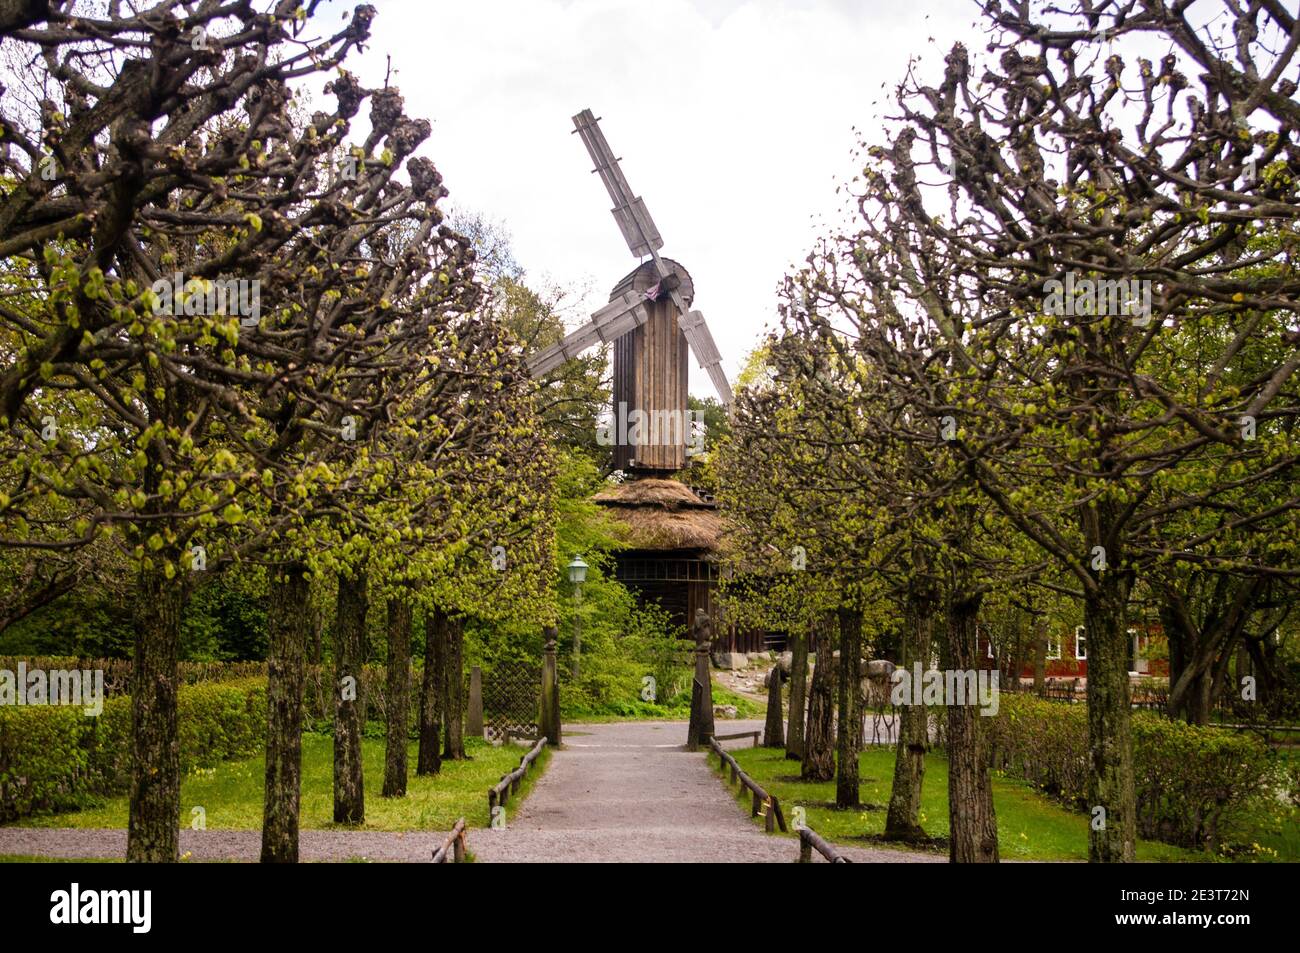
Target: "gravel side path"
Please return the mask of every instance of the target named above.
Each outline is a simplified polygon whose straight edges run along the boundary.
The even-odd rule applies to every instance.
[[[508,812],[506,829],[472,831],[469,847],[480,860],[490,862],[794,862],[799,852],[795,839],[768,835],[752,823],[705,761],[705,754],[682,751],[687,726],[680,722],[627,722],[610,724],[565,726],[564,748],[554,754],[546,771],[523,804]],[[856,862],[923,862],[943,859],[902,851],[848,848],[844,852]],[[758,721],[719,721],[719,734],[763,728]],[[729,748],[749,741],[727,743]]]
[[[395,862],[428,862],[434,848],[442,843],[446,835],[432,832],[387,832],[307,830],[300,833],[300,859],[304,862],[364,860]],[[22,828],[0,827],[0,854],[65,858],[124,858],[128,832],[119,829]],[[256,830],[215,830],[197,831],[182,829],[179,846],[183,856],[189,852],[191,861],[259,861],[261,847],[261,832]]]

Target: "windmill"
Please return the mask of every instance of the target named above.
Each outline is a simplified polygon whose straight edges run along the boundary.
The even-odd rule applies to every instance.
[[[613,406],[620,439],[615,441],[614,468],[646,475],[661,475],[680,470],[686,463],[687,426],[688,348],[708,375],[723,405],[730,405],[732,395],[718,351],[701,312],[691,309],[695,290],[690,275],[679,263],[658,254],[664,243],[640,196],[634,196],[592,112],[586,108],[572,120],[613,203],[612,213],[630,251],[642,263],[615,286],[609,303],[592,314],[589,322],[566,336],[560,343],[538,353],[529,361],[531,376],[538,378],[597,343],[614,344]],[[624,429],[622,413],[638,410],[646,426]],[[678,421],[666,429],[650,423]]]

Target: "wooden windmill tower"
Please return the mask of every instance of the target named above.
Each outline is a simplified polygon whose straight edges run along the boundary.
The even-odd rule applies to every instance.
[[[612,213],[631,252],[642,263],[614,287],[609,304],[592,314],[589,322],[565,337],[562,342],[535,355],[529,367],[536,378],[597,343],[614,344],[613,410],[620,439],[615,440],[614,468],[648,476],[665,475],[684,468],[690,434],[686,432],[688,348],[707,373],[724,406],[730,404],[732,396],[716,346],[701,313],[690,309],[695,294],[691,277],[679,263],[658,254],[664,242],[642,199],[633,194],[591,110],[583,110],[572,120],[613,202]],[[640,426],[624,428],[625,416],[639,411]]]
[[[609,304],[593,313],[589,322],[530,360],[531,375],[538,378],[597,343],[614,345],[613,405],[616,427],[624,413],[639,412],[643,425],[637,434],[631,427],[614,441],[614,467],[636,477],[598,492],[592,499],[628,528],[627,546],[616,554],[616,578],[637,593],[639,599],[656,602],[667,611],[671,620],[686,629],[701,610],[714,619],[714,633],[720,633],[713,594],[719,579],[719,552],[724,526],[714,498],[667,477],[687,465],[686,446],[691,439],[687,414],[688,351],[693,352],[725,406],[733,397],[716,347],[701,312],[691,309],[694,298],[693,279],[682,265],[658,254],[664,243],[641,198],[634,195],[591,110],[583,110],[572,120],[613,203],[612,214],[638,266],[614,286]],[[647,419],[674,419],[684,424],[668,431],[644,424]],[[733,634],[724,645],[738,648]]]

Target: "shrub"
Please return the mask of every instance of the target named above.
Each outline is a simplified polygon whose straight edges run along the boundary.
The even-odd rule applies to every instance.
[[[129,790],[131,766],[131,699],[126,695],[106,699],[99,717],[87,717],[76,707],[34,706],[0,708],[0,821],[10,821],[38,812],[71,810]],[[247,679],[239,682],[202,684],[182,688],[178,698],[181,771],[255,754],[264,743],[266,723],[266,688],[263,680]]]
[[[1277,767],[1269,749],[1255,737],[1171,721],[1153,713],[1133,713],[1133,736],[1138,835],[1189,848],[1218,850],[1232,839],[1260,798],[1265,797],[1275,784]],[[1002,695],[999,713],[990,725],[995,765],[1083,811],[1088,808],[1085,797],[1088,767],[1087,705],[1053,703],[1022,695]]]

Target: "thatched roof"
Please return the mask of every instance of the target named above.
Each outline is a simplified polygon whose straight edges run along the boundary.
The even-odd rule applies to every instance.
[[[593,501],[610,509],[610,515],[629,528],[629,544],[636,549],[660,551],[687,549],[717,552],[725,526],[715,503],[700,497],[686,485],[673,480],[645,478],[610,487],[594,496]]]

